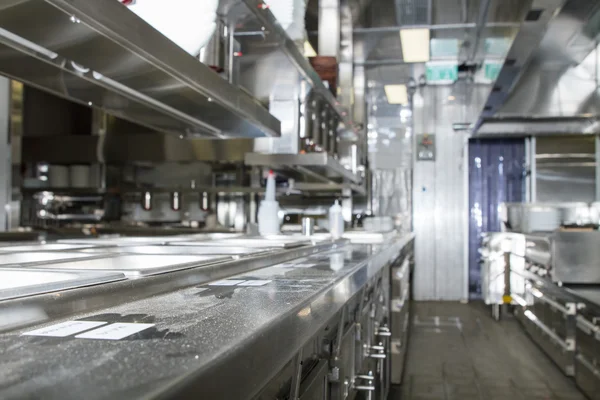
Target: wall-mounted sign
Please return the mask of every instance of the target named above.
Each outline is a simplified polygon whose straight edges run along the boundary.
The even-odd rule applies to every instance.
[[[511,40],[507,38],[503,37],[495,37],[491,38],[485,38],[485,52],[486,56],[505,57],[509,49],[511,44]]]
[[[416,153],[418,161],[435,161],[435,135],[431,134],[420,134],[416,136]]]
[[[503,62],[496,60],[485,60],[481,68],[477,72],[475,79],[477,83],[483,83],[487,84],[494,83],[497,79],[503,66]]]
[[[453,58],[457,60],[460,46],[460,43],[458,39],[443,39],[435,38],[430,40],[430,53],[432,59],[445,58]]]
[[[458,65],[456,62],[440,61],[433,61],[426,64],[426,78],[428,84],[451,84],[455,82],[458,78]]]

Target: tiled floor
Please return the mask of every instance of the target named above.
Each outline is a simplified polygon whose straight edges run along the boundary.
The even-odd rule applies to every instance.
[[[472,400],[542,400],[585,400],[584,396],[577,390],[573,382],[556,367],[526,335],[517,321],[511,318],[496,323],[490,316],[489,309],[479,303],[464,304],[452,303],[424,302],[413,304],[413,318],[406,369],[403,386],[394,390],[389,400]]]

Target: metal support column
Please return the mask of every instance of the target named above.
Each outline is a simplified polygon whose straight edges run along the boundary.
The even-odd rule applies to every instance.
[[[10,113],[11,107],[10,94],[11,92],[10,87],[11,83],[9,79],[4,78],[0,78],[0,231],[7,231],[10,227],[10,211],[12,188],[11,180],[12,176],[12,170],[10,134]]]
[[[510,305],[512,302],[511,277],[511,253],[507,251],[504,255],[505,262],[504,275],[504,284],[503,303],[503,307],[502,311],[504,315],[508,315]]]
[[[600,136],[596,135],[596,201],[600,201]]]
[[[536,138],[531,136],[530,143],[530,175],[530,202],[534,203],[537,199],[537,178],[536,155]]]

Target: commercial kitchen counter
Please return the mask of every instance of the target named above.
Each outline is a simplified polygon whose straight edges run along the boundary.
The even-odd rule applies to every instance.
[[[100,399],[161,398],[188,396],[215,399],[242,399],[286,393],[292,398],[321,399],[326,390],[332,400],[361,391],[381,393],[389,387],[391,345],[394,307],[394,280],[406,276],[407,260],[411,256],[413,235],[391,237],[379,245],[326,242],[253,255],[154,276],[0,301],[0,398]],[[408,294],[404,291],[402,299],[406,302]]]
[[[505,294],[507,281],[516,316],[533,340],[557,365],[568,376],[572,376],[579,388],[592,400],[600,399],[600,277],[598,265],[600,236],[597,231],[563,231],[544,234],[526,235],[515,233],[496,233],[488,235],[487,248],[483,251],[485,275],[498,277],[486,292]],[[494,296],[486,297],[488,304],[494,304]],[[510,271],[510,280],[506,277],[505,271]]]

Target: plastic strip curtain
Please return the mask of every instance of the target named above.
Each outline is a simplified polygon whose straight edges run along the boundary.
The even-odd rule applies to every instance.
[[[387,170],[378,170],[372,171],[372,208],[374,216],[388,216],[392,217],[397,228],[404,232],[410,232],[412,223],[411,215],[412,205],[412,197],[411,193],[412,181],[412,169],[398,168]]]
[[[481,273],[479,249],[481,245],[481,235],[485,232],[500,232],[502,228],[499,209],[502,202],[522,202],[525,198],[525,181],[526,167],[524,139],[489,139],[487,140],[470,140],[469,145],[469,288],[470,297],[476,299],[481,298]]]

